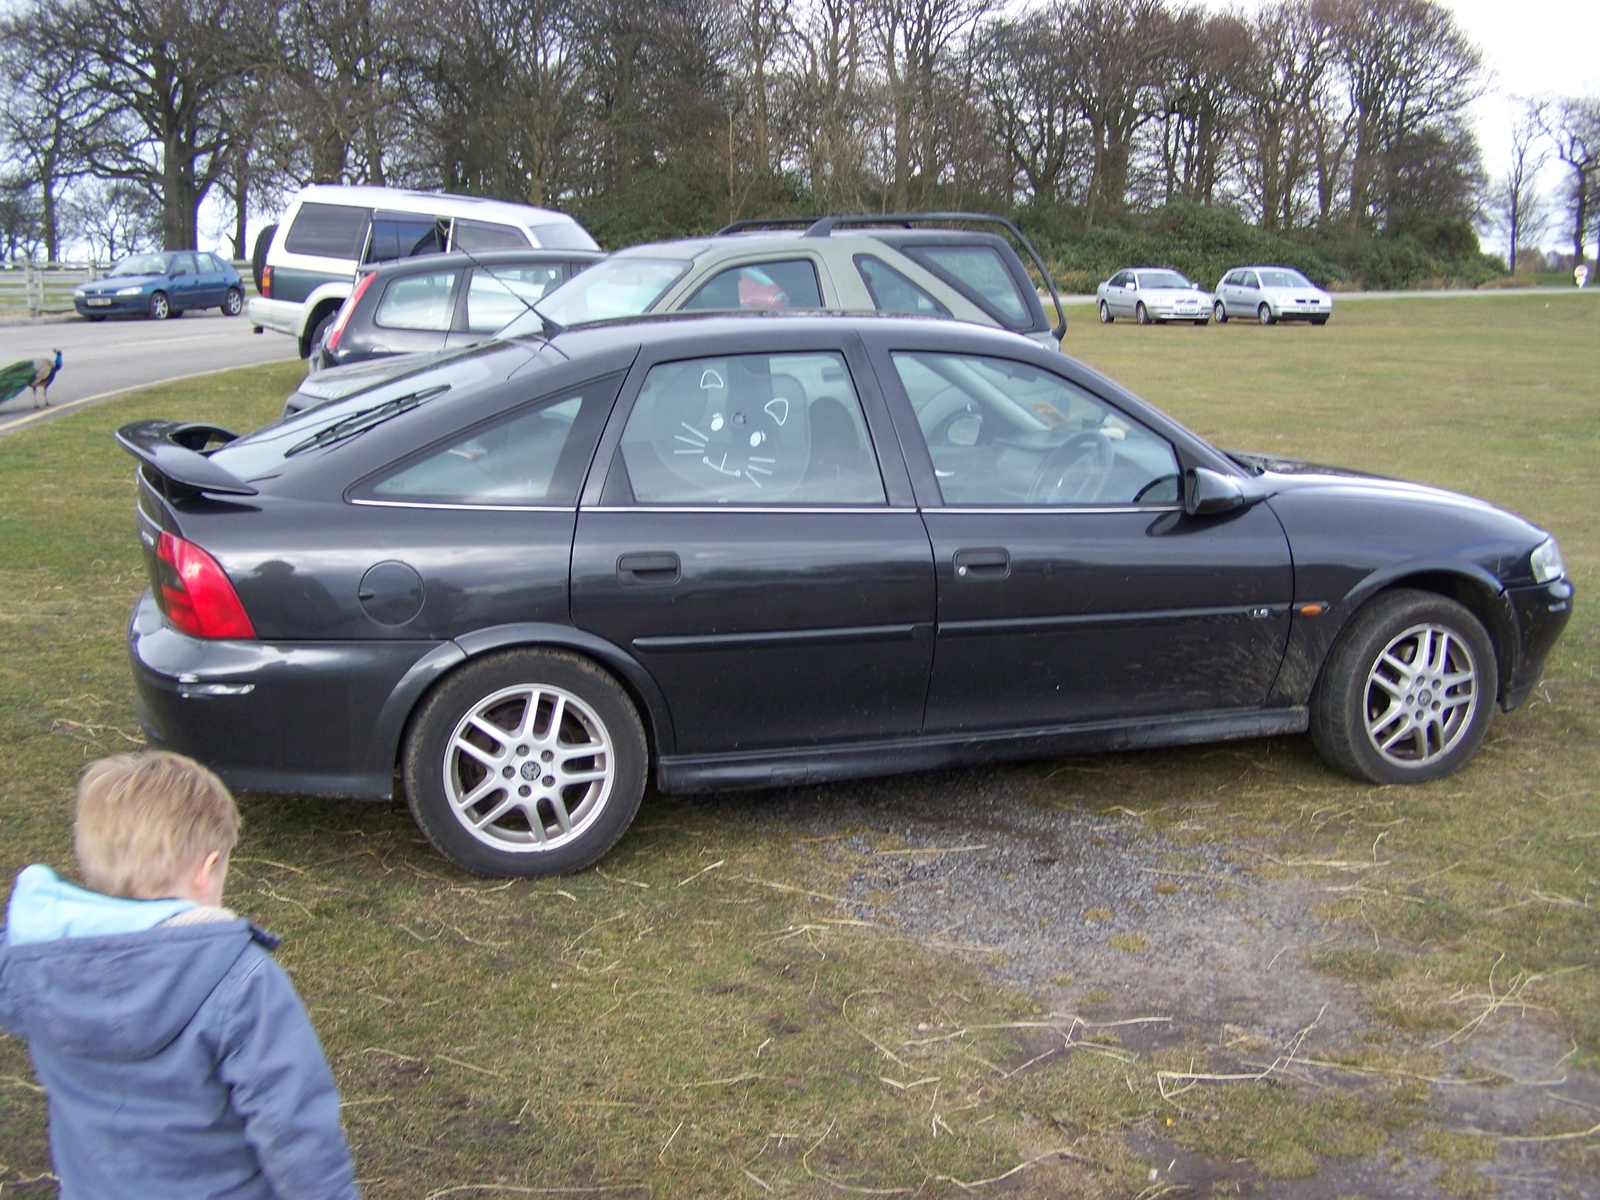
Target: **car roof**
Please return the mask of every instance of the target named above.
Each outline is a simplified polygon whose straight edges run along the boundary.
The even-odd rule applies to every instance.
[[[926,243],[933,244],[968,243],[1009,245],[1004,239],[990,232],[942,227],[908,229],[891,226],[843,226],[822,235],[808,235],[804,229],[742,229],[707,237],[671,239],[638,244],[614,252],[616,257],[679,257],[698,258],[705,255],[726,253],[736,255],[767,246],[784,249],[801,248],[817,249],[832,243],[852,244],[867,240],[893,245]]]
[[[523,224],[577,223],[570,215],[556,210],[506,201],[450,193],[391,188],[372,185],[343,185],[322,184],[305,186],[296,196],[296,202],[339,203],[384,209],[464,217],[498,218]]]
[[[358,273],[376,275],[386,280],[394,276],[454,269],[471,265],[486,266],[578,261],[595,262],[606,256],[601,251],[546,248],[526,248],[430,254],[376,264],[364,264],[358,268]]]

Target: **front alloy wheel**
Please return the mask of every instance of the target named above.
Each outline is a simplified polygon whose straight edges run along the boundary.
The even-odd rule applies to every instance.
[[[1106,301],[1101,300],[1098,307],[1100,323],[1110,325],[1114,320]]]
[[[222,308],[223,314],[231,317],[239,315],[244,309],[244,299],[242,291],[238,288],[228,288]]]
[[[1266,326],[1274,325],[1276,319],[1268,303],[1262,302],[1258,309],[1258,320],[1261,325]]]
[[[169,299],[164,292],[157,291],[150,297],[148,313],[151,319],[159,321],[168,319],[172,314]]]
[[[1228,315],[1224,304],[1221,300],[1217,300],[1213,307],[1213,312],[1214,318],[1218,324],[1226,323],[1228,319]]]
[[[647,757],[643,729],[629,699],[612,678],[589,661],[560,652],[523,650],[489,657],[466,666],[445,681],[418,713],[407,741],[403,772],[407,799],[418,826],[441,853],[462,868],[482,875],[535,876],[571,872],[590,865],[615,844],[634,817],[644,788]]]
[[[1354,619],[1333,651],[1313,699],[1312,735],[1324,759],[1348,773],[1375,783],[1419,782],[1449,774],[1464,764],[1482,741],[1492,717],[1498,681],[1494,649],[1482,624],[1460,603],[1429,593],[1400,589],[1378,597]]]

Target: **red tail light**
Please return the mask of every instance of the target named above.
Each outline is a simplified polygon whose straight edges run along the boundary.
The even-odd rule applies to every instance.
[[[262,268],[259,290],[259,294],[264,298],[272,298],[273,270],[272,266],[268,265]]]
[[[168,620],[181,632],[193,637],[255,639],[254,628],[226,574],[212,556],[198,546],[166,532],[161,532],[157,548],[159,587],[158,601]]]
[[[335,321],[324,338],[323,347],[328,351],[336,350],[344,328],[364,292],[372,281],[374,273],[370,272],[361,277],[354,290],[338,311]]]

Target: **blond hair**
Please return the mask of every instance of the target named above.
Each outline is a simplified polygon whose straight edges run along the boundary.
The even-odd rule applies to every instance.
[[[214,773],[187,757],[162,750],[111,757],[92,763],[84,772],[77,788],[74,849],[86,885],[109,895],[146,899],[166,897],[184,874],[215,850],[226,857],[237,841],[240,819],[231,793]]]

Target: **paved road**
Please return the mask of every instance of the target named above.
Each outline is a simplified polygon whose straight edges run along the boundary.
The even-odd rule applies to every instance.
[[[297,348],[293,338],[271,332],[253,336],[246,316],[230,318],[209,310],[187,313],[181,320],[111,319],[97,324],[74,318],[0,325],[0,366],[62,350],[63,368],[50,389],[50,409],[35,411],[29,390],[0,405],[0,435],[124,391],[216,370],[256,363],[296,359]]]

